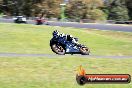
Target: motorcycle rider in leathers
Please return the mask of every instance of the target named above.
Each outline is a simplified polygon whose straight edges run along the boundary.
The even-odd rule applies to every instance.
[[[73,37],[72,35],[68,35],[63,33],[59,33],[58,29],[57,31],[56,29],[54,32],[53,30],[53,35],[55,38],[62,37],[66,37],[67,41],[71,41],[73,44],[78,45],[80,43],[76,42],[79,40],[78,39]]]

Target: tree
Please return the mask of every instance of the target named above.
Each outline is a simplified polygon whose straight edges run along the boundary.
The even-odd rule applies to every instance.
[[[126,5],[128,9],[130,20],[132,20],[132,0],[126,0]]]
[[[81,1],[73,1],[71,2],[67,5],[67,7],[65,13],[68,18],[76,19],[80,19],[85,18],[85,14],[86,10],[87,9],[85,4]]]
[[[45,15],[43,16],[50,17],[58,17],[60,14],[60,3],[64,0],[3,0],[3,5],[5,5],[4,9],[2,10],[5,11],[7,13],[9,13],[11,15],[19,15],[34,16],[39,16],[43,14]]]
[[[103,6],[103,4],[102,0],[71,0],[67,7],[66,12],[66,14],[68,18],[71,18],[76,19],[74,18],[83,19],[87,19],[98,20],[102,20],[103,19],[104,21],[105,17],[104,11],[103,13],[100,9],[101,6]]]
[[[25,1],[26,0],[3,0],[3,4],[2,7],[3,5],[3,10],[6,15],[8,12],[8,16],[9,14],[12,15],[19,15],[20,13],[23,14],[23,13],[22,9],[25,4],[26,4]]]
[[[41,15],[42,12],[46,18],[47,16],[48,18],[53,17],[59,17],[60,13],[60,3],[63,1],[61,0],[40,0],[38,3],[38,0],[36,4],[36,1],[33,6],[34,10],[35,10],[35,14]]]
[[[2,6],[3,0],[0,0],[0,15],[2,12]]]
[[[106,0],[105,3],[105,9],[102,10],[107,14],[108,14],[108,20],[117,20],[121,21],[125,20],[129,20],[128,10],[126,5],[126,1],[124,0]]]
[[[112,20],[116,20],[120,21],[129,20],[128,11],[126,7],[117,6],[112,8],[111,8],[110,12],[109,17],[108,19]]]
[[[86,18],[93,20],[100,21],[106,20],[106,16],[104,12],[102,10],[96,9],[92,9],[94,10],[90,10],[88,14],[86,14]]]

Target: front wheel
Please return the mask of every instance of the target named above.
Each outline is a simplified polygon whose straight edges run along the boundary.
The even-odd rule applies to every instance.
[[[65,55],[65,50],[61,45],[53,44],[51,46],[52,51],[56,53],[57,54],[61,55]]]
[[[89,55],[90,51],[89,48],[85,47],[81,47],[80,50],[81,54],[84,55]]]

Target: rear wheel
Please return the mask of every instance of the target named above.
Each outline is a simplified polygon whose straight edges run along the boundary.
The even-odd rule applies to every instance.
[[[61,45],[53,44],[51,46],[52,49],[56,54],[63,55],[65,54],[65,50]]]
[[[89,48],[85,47],[81,47],[80,50],[81,54],[84,55],[89,55],[90,51]]]

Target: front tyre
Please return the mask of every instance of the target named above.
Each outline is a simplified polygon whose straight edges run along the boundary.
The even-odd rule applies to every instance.
[[[89,48],[85,47],[81,47],[80,50],[81,54],[84,55],[89,55],[90,51]]]
[[[53,44],[51,46],[52,51],[56,53],[57,54],[61,55],[65,55],[65,50],[61,45]]]

